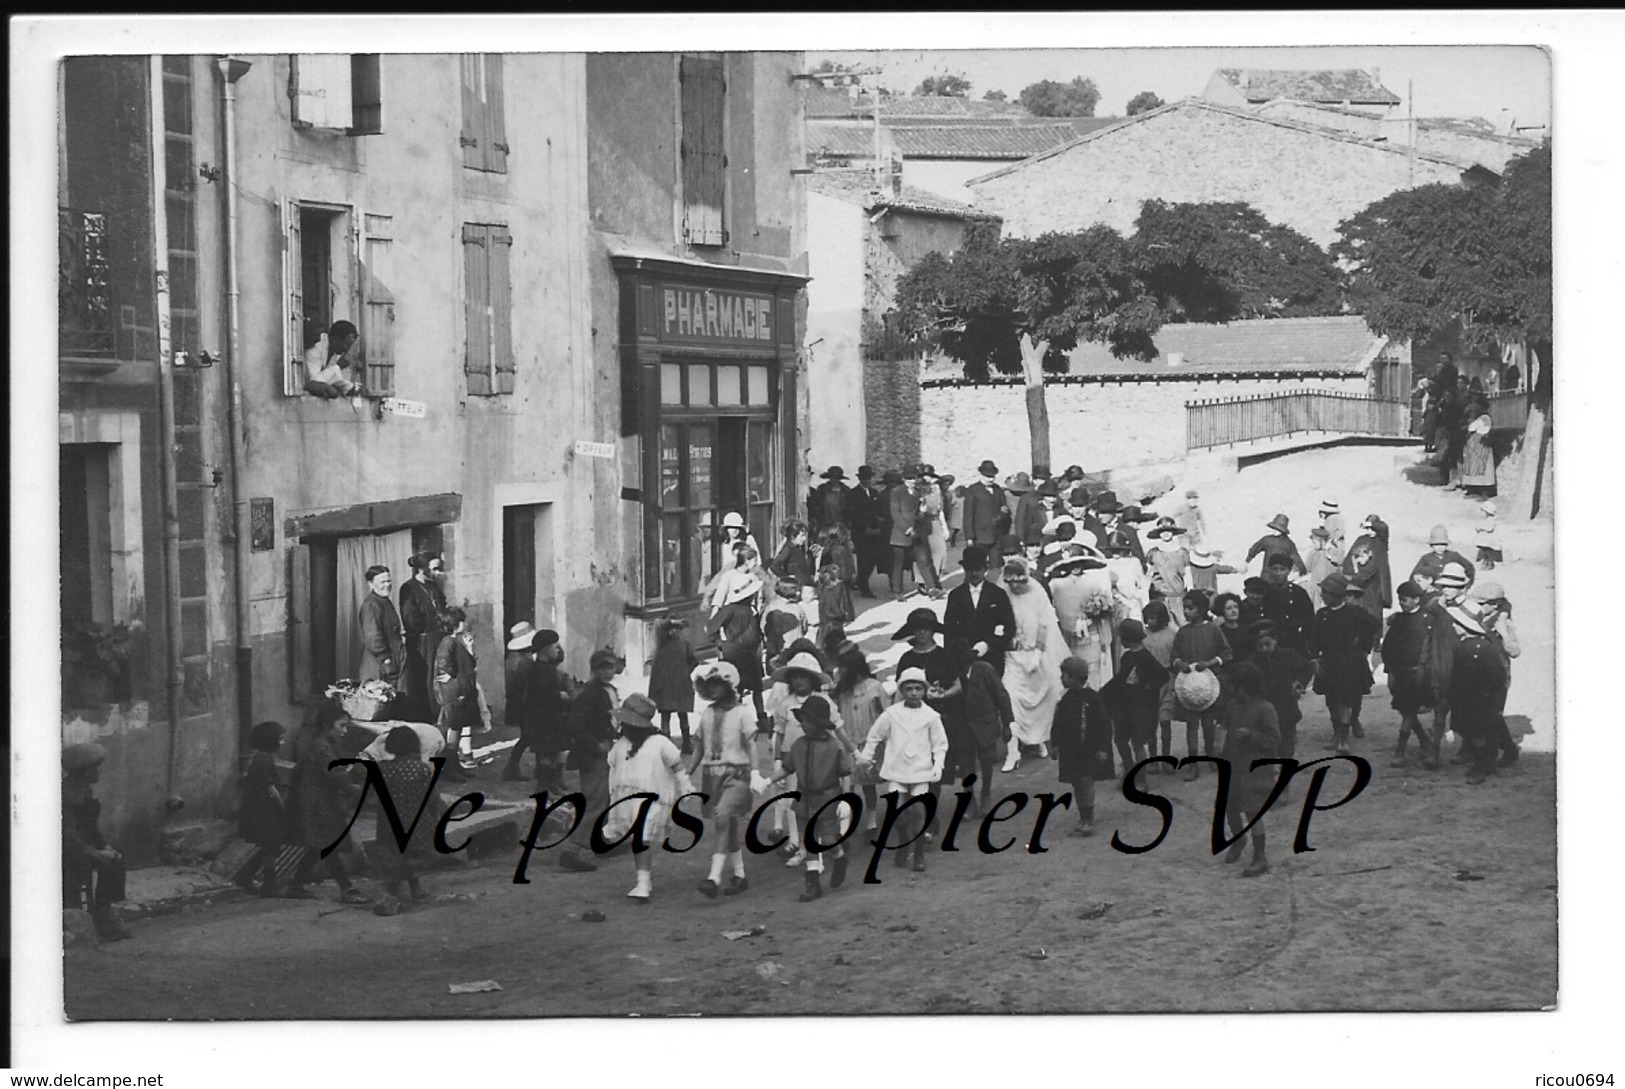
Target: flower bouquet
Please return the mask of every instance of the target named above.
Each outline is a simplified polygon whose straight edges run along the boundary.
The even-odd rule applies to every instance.
[[[353,679],[343,679],[329,686],[325,693],[327,697],[337,699],[351,718],[360,721],[378,721],[385,718],[388,705],[398,696],[397,690],[386,681],[375,679],[359,682]]]

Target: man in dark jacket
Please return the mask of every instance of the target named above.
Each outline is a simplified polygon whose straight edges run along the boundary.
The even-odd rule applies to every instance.
[[[825,482],[812,490],[808,511],[808,518],[814,533],[821,537],[823,533],[838,526],[845,526],[851,530],[848,502],[851,490],[845,483],[844,470],[839,466],[831,466],[820,476]]]
[[[1309,633],[1314,622],[1315,610],[1307,591],[1288,580],[1293,561],[1283,555],[1275,555],[1268,558],[1265,567],[1265,579],[1269,585],[1264,597],[1263,616],[1275,623],[1277,639],[1283,647],[1303,654],[1307,652]]]
[[[1009,596],[1004,589],[986,581],[989,564],[989,552],[980,545],[967,545],[960,560],[965,576],[964,582],[947,595],[944,619],[944,633],[947,640],[964,639],[978,656],[986,660],[1002,677],[1005,655],[1012,645],[1015,634],[1015,621]]]
[[[1009,516],[1005,492],[997,482],[997,465],[990,460],[984,460],[979,467],[979,479],[966,487],[961,515],[965,542],[989,550],[989,563],[1002,567],[1002,557],[997,554],[996,546],[1000,536],[1006,532]]]
[[[397,687],[405,661],[405,633],[397,608],[391,599],[392,575],[388,567],[376,565],[367,569],[364,576],[370,591],[360,606],[359,615],[362,649],[357,675],[360,680],[381,679]]]
[[[1307,575],[1307,568],[1295,544],[1289,534],[1289,518],[1284,514],[1278,514],[1266,525],[1271,532],[1258,540],[1249,548],[1243,563],[1250,563],[1254,556],[1263,554],[1266,571],[1270,561],[1277,557],[1288,558],[1290,568],[1300,575]]]
[[[846,497],[846,506],[857,569],[853,589],[863,596],[872,596],[870,581],[874,572],[885,567],[885,541],[882,529],[883,519],[883,496],[873,483],[874,469],[865,464],[857,470],[858,486],[850,490]]]
[[[99,940],[107,942],[131,938],[131,933],[118,916],[114,905],[125,898],[126,867],[123,855],[109,843],[100,828],[100,804],[93,791],[107,752],[99,744],[88,742],[67,746],[62,750],[63,864],[64,909],[89,908]]]

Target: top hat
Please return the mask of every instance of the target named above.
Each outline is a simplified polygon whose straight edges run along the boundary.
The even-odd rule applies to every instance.
[[[1073,507],[1086,508],[1089,504],[1089,492],[1083,485],[1078,485],[1070,490],[1067,496],[1067,503]]]
[[[801,706],[791,709],[797,720],[806,725],[814,725],[829,729],[834,727],[829,703],[823,696],[810,696]]]
[[[520,621],[512,626],[509,631],[510,638],[505,646],[509,651],[518,651],[530,649],[538,631],[529,621]]]
[[[839,465],[829,467],[821,476],[822,479],[833,480],[841,480],[846,478],[843,470]]]
[[[1021,494],[1031,491],[1033,486],[1031,479],[1025,471],[1020,471],[1005,482],[1005,488],[1013,493]]]
[[[1100,493],[1095,499],[1093,506],[1098,513],[1115,513],[1124,509],[1120,503],[1114,491],[1108,490]]]
[[[916,608],[909,613],[904,625],[891,637],[894,642],[909,639],[916,631],[927,630],[937,634],[944,630],[935,612],[928,608]]]
[[[980,568],[984,569],[989,565],[990,557],[987,549],[981,546],[972,544],[965,546],[960,559],[961,566],[967,568]]]
[[[1037,488],[1037,492],[1040,496],[1047,497],[1059,497],[1060,491],[1059,484],[1053,479],[1045,479]]]
[[[649,729],[655,729],[654,716],[658,711],[656,704],[645,695],[635,692],[628,695],[614,714],[615,721],[623,725],[629,725]]]
[[[860,481],[872,478],[875,474],[874,469],[869,465],[865,464],[860,466],[857,471],[857,477]]]
[[[998,469],[995,463],[990,460],[984,459],[977,468],[981,475],[989,477],[994,477],[998,474]]]
[[[1120,517],[1128,522],[1141,522],[1154,520],[1158,517],[1153,513],[1143,511],[1139,505],[1130,504],[1122,507]]]
[[[1289,518],[1283,513],[1279,513],[1267,523],[1267,527],[1284,534],[1289,533]]]

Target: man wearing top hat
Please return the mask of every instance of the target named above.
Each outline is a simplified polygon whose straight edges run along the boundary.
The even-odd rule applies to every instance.
[[[1097,498],[1094,507],[1106,532],[1106,549],[1131,555],[1144,567],[1146,562],[1145,550],[1136,523],[1144,519],[1137,506],[1123,506],[1119,501],[1114,491],[1103,491]]]
[[[1009,596],[1004,589],[987,581],[990,558],[988,550],[980,545],[967,545],[960,560],[965,576],[963,583],[948,593],[943,621],[943,630],[947,640],[964,639],[978,656],[989,662],[999,674],[1003,673],[1005,654],[1012,646],[1015,635],[1015,619]]]
[[[850,530],[848,502],[851,490],[845,483],[845,475],[841,466],[835,465],[828,468],[821,476],[824,482],[812,490],[808,506],[808,517],[816,536],[838,526],[845,526]]]

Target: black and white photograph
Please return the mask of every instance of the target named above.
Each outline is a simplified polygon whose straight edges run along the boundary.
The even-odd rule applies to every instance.
[[[540,1077],[586,1017],[604,1077],[659,1078],[666,1059],[613,1059],[626,1018],[752,1018],[704,1037],[775,1036],[737,1075],[770,1083],[805,1040],[885,1031],[894,1065],[916,1025],[939,1031],[923,1067],[951,1077],[967,1016],[990,1063],[1010,1048],[1078,1072],[1097,1068],[1027,1015],[1365,1014],[1345,1078],[1379,1061],[1385,1024],[1423,1050],[1407,1076],[1453,1085],[1454,1052],[1489,1071],[1498,1038],[1523,1037],[1505,1084],[1609,1084],[1617,1066],[1537,1063],[1530,1043],[1568,1000],[1570,868],[1605,862],[1558,840],[1607,815],[1605,778],[1559,787],[1558,731],[1608,732],[1607,712],[1559,716],[1559,614],[1591,614],[1562,640],[1611,643],[1605,554],[1617,547],[1606,438],[1555,424],[1569,382],[1612,400],[1592,358],[1609,349],[1557,327],[1609,298],[1553,276],[1581,203],[1554,206],[1554,148],[1599,137],[1556,110],[1566,56],[1536,29],[1473,40],[1374,25],[1330,41],[1309,16],[1168,32],[1172,12],[1091,37],[1089,16],[1028,18],[1024,36],[911,37],[904,18],[873,38],[790,28],[606,25],[550,43],[546,17],[480,18],[441,37],[372,20],[299,20],[259,38],[223,17],[190,21],[171,44],[52,45],[54,143],[12,149],[40,175],[12,224],[57,194],[57,317],[17,307],[57,376],[12,409],[42,422],[11,483],[56,520],[29,530],[28,600],[13,601],[13,685],[40,686],[7,754],[41,794],[12,790],[21,845],[37,914],[52,1046],[9,1061],[69,1073],[77,1039],[167,1022],[348,1022],[355,1070],[412,1075],[411,1048],[456,1071],[465,1025]],[[1272,1035],[1352,1039],[1328,1018],[1203,1020],[1203,1047],[1267,1066]],[[1178,1074],[1145,1035],[1097,1070],[1157,1085]],[[1556,495],[1578,554],[1559,604]],[[48,646],[51,584],[58,585],[59,685]],[[278,1049],[263,1023],[230,1055]],[[48,249],[12,261],[42,286]],[[1191,1021],[1136,1021],[1165,1040]],[[862,1076],[833,1050],[827,1076]]]

